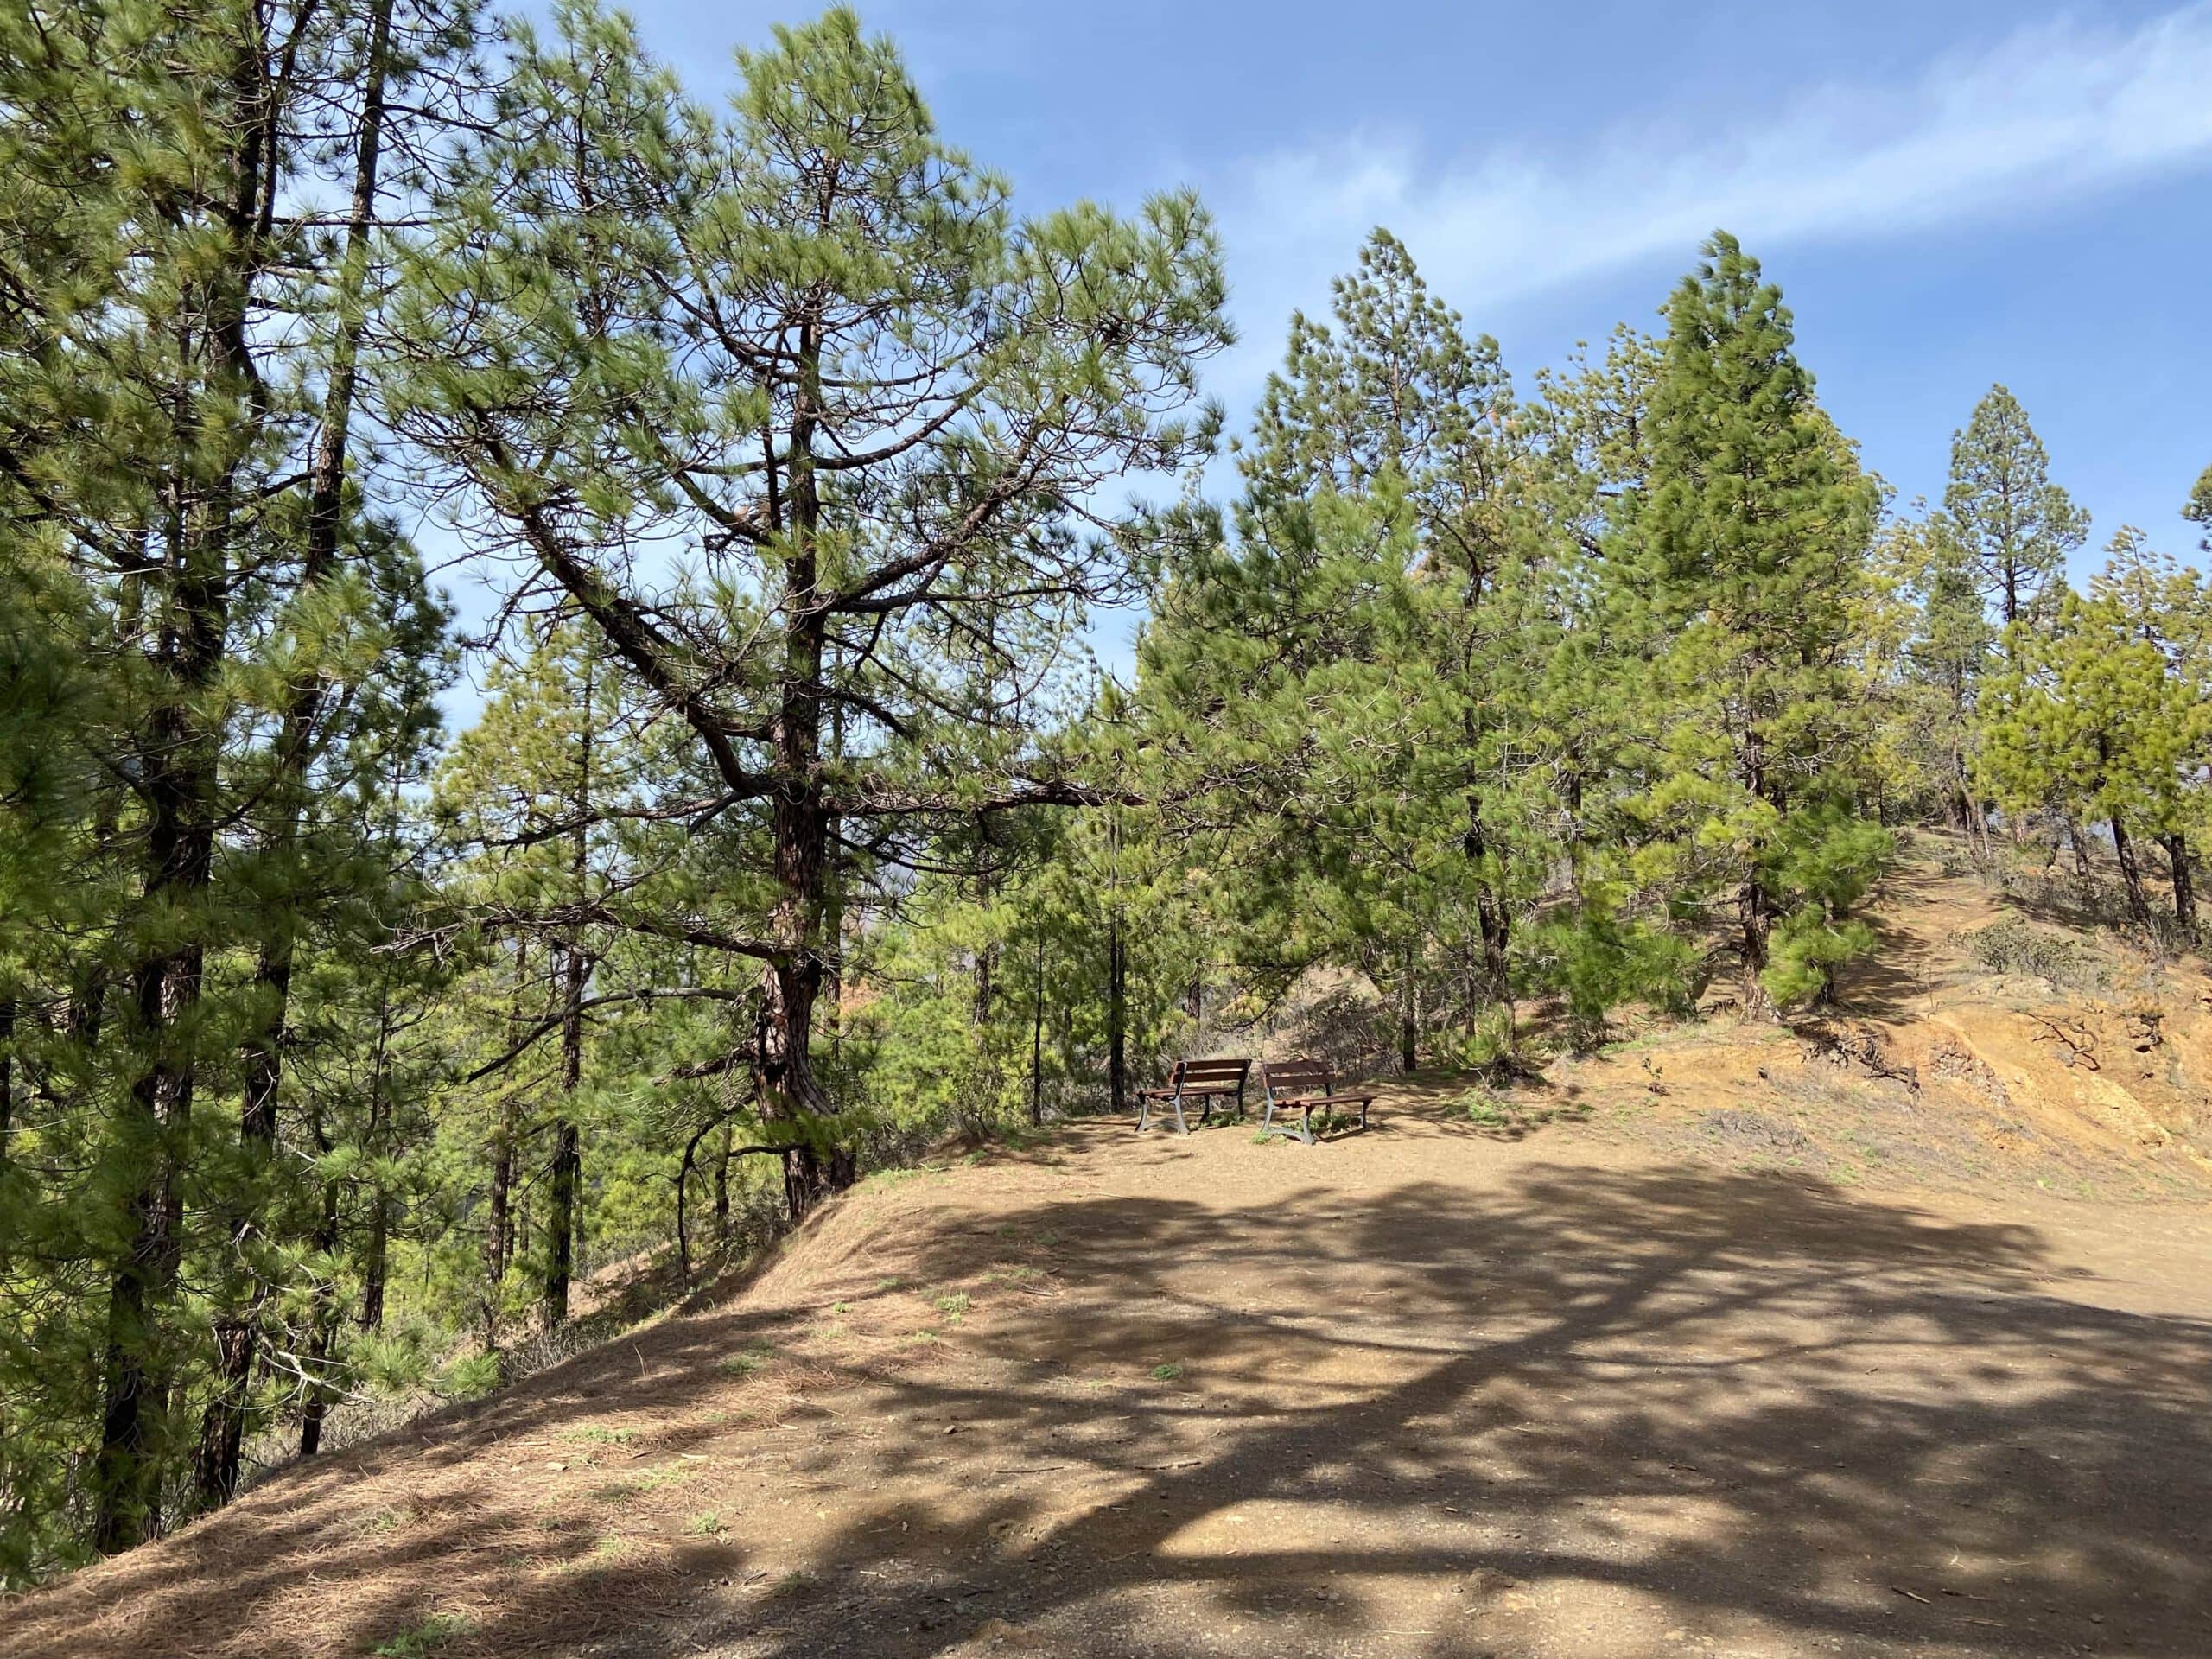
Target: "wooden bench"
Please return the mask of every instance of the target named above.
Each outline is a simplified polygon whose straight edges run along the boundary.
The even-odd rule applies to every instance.
[[[1165,1101],[1172,1105],[1179,1133],[1190,1133],[1182,1106],[1186,1099],[1202,1103],[1202,1123],[1209,1121],[1215,1100],[1234,1098],[1239,1116],[1243,1112],[1243,1095],[1251,1062],[1248,1058],[1176,1060],[1166,1087],[1139,1090],[1140,1115],[1136,1128],[1141,1132],[1146,1128],[1154,1102]]]
[[[1262,1130],[1263,1135],[1271,1130],[1276,1113],[1300,1112],[1302,1124],[1295,1133],[1308,1147],[1317,1143],[1312,1123],[1315,1110],[1357,1109],[1360,1129],[1364,1130],[1373,1096],[1335,1095],[1332,1068],[1324,1061],[1311,1058],[1261,1063],[1261,1082],[1267,1100]]]

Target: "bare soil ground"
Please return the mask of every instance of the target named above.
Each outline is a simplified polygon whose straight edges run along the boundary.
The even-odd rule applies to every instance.
[[[1966,964],[1954,941],[1993,914],[1986,894],[1923,868],[1889,900],[1885,975],[1845,984],[1839,1053],[1751,1025],[1692,1027],[1554,1070],[1550,1087],[1492,1098],[1440,1078],[1389,1088],[1369,1131],[1307,1148],[1235,1126],[1136,1140],[1124,1123],[1075,1124],[1030,1147],[868,1183],[822,1212],[745,1283],[471,1408],[277,1476],[212,1520],[0,1610],[0,1653],[28,1655],[601,1656],[1383,1655],[1630,1659],[1642,1655],[2212,1655],[2212,1210],[2196,1154],[2205,1050],[2194,981],[2168,988],[2159,1042],[2138,1052],[2126,1013]],[[2032,1037],[2031,1012],[2061,1007],[2097,1036],[2098,1071]]]

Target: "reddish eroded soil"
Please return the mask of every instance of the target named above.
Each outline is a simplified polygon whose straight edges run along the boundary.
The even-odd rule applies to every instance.
[[[359,1655],[396,1640],[443,1656],[1385,1655],[1635,1659],[1637,1655],[2212,1655],[2212,1214],[2201,1198],[2121,1203],[1972,1187],[1918,1197],[1743,1163],[1725,1139],[1698,1157],[1684,1089],[1651,1096],[1634,1052],[1580,1067],[1576,1110],[1498,1128],[1469,1122],[1459,1084],[1387,1094],[1370,1132],[1307,1148],[1222,1127],[1181,1140],[1102,1122],[1070,1127],[1030,1150],[870,1185],[831,1205],[731,1300],[648,1326],[484,1404],[271,1479],[227,1512],[0,1611],[7,1655]]]

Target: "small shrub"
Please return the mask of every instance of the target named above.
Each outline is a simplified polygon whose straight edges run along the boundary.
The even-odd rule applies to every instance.
[[[625,1444],[633,1438],[636,1430],[630,1427],[609,1427],[599,1425],[588,1425],[564,1432],[564,1439],[588,1444]]]
[[[936,1297],[934,1305],[950,1324],[958,1325],[971,1306],[971,1298],[967,1293],[950,1293]]]
[[[2060,987],[2094,992],[2108,988],[2109,969],[2088,944],[2062,931],[2041,927],[2020,917],[2010,916],[1968,937],[1966,942],[1973,958],[1994,972],[2043,978]]]
[[[1183,1367],[1179,1364],[1169,1363],[1155,1365],[1149,1373],[1156,1380],[1166,1382],[1178,1380],[1183,1374]]]
[[[1470,1122],[1484,1128],[1502,1128],[1507,1126],[1510,1120],[1509,1113],[1502,1103],[1484,1091],[1472,1089],[1461,1096],[1465,1115]]]
[[[706,1512],[691,1518],[685,1527],[686,1534],[695,1536],[714,1536],[727,1530],[725,1524],[715,1512]]]
[[[432,1615],[416,1625],[396,1634],[372,1649],[377,1659],[423,1659],[453,1639],[468,1633],[473,1627],[469,1619],[453,1616]]]
[[[479,1399],[498,1389],[505,1382],[503,1357],[496,1352],[474,1354],[460,1359],[446,1369],[435,1385],[436,1392],[449,1399],[465,1401]]]

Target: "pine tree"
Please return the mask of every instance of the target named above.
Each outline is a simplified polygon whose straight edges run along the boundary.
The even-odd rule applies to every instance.
[[[2047,613],[2069,554],[2084,543],[2088,518],[2048,475],[2048,455],[2021,406],[2006,388],[1998,384],[1978,403],[1967,426],[1955,434],[1945,505],[1950,531],[1970,561],[1981,592],[1994,596],[2000,628],[2034,624]]]
[[[1088,601],[1125,591],[1128,552],[1115,537],[1081,533],[1103,486],[1129,467],[1178,467],[1205,449],[1212,421],[1184,422],[1198,362],[1226,340],[1212,228],[1189,195],[1156,197],[1131,221],[1089,205],[1017,221],[1004,182],[943,143],[893,48],[840,9],[739,60],[744,84],[728,119],[686,102],[619,21],[568,4],[550,46],[524,35],[502,119],[443,207],[455,221],[410,277],[407,335],[439,346],[414,364],[395,408],[409,436],[468,480],[485,511],[480,533],[524,555],[601,631],[626,672],[689,728],[716,778],[704,816],[756,815],[771,834],[774,898],[722,893],[705,912],[640,924],[758,962],[766,1002],[757,1071],[791,1145],[786,1165],[794,1211],[851,1173],[811,1052],[836,856],[847,844],[908,855],[935,819],[1090,793],[1057,777],[1007,711],[1037,662],[1052,663]],[[823,740],[832,714],[846,724],[846,755],[833,761]]]
[[[1980,703],[1983,775],[2001,803],[2016,810],[2048,809],[2107,823],[2132,922],[2150,928],[2154,920],[2137,841],[2145,835],[2166,842],[2173,859],[2176,918],[2185,930],[2195,924],[2187,837],[2202,814],[2202,784],[2212,751],[2212,704],[2201,645],[2207,601],[2201,580],[2148,553],[2141,532],[2124,528],[2109,547],[2107,562],[2085,596],[2068,588],[2060,594],[2048,629],[2020,638],[2013,661],[1986,686]]]
[[[1605,561],[1615,617],[1651,661],[1649,697],[1668,712],[1651,754],[1643,810],[1665,831],[1687,893],[1716,882],[1732,889],[1745,1005],[1755,1007],[1821,992],[1834,966],[1867,942],[1845,913],[1878,867],[1882,848],[1851,827],[1842,760],[1850,740],[1850,712],[1843,702],[1853,597],[1863,583],[1877,493],[1814,399],[1812,378],[1793,355],[1791,321],[1778,292],[1732,237],[1719,232],[1669,303],[1664,360],[1649,394],[1648,478],[1624,495]]]
[[[39,1173],[44,1290],[67,1283],[73,1309],[98,1305],[83,1278],[97,1269],[107,1287],[96,1333],[82,1313],[41,1333],[53,1359],[10,1370],[3,1396],[94,1443],[70,1486],[84,1503],[10,1529],[27,1553],[122,1548],[234,1488],[258,1321],[286,1270],[272,1058],[283,1043],[285,993],[250,962],[317,910],[342,912],[378,878],[346,813],[306,812],[300,791],[342,798],[349,769],[378,741],[421,746],[441,620],[410,549],[343,487],[345,442],[333,432],[334,385],[369,279],[319,228],[326,166],[358,175],[356,130],[401,14],[412,52],[439,50],[444,23],[418,8],[363,0],[284,13],[238,7],[182,10],[120,0],[100,7],[16,6],[0,15],[0,196],[9,346],[0,379],[9,583],[37,582],[53,621],[81,629],[75,709],[98,716],[48,728],[63,772],[90,781],[66,827],[86,882],[69,952],[50,951],[16,1007],[17,1055],[37,1079],[41,1111],[8,1135]],[[203,1407],[200,1478],[191,1483],[189,1419]],[[221,1127],[223,1099],[241,1103],[233,1133]]]

